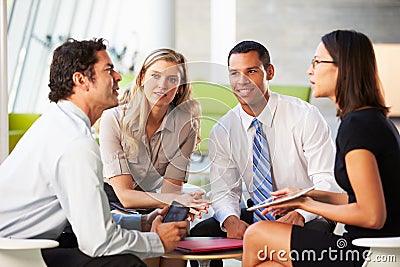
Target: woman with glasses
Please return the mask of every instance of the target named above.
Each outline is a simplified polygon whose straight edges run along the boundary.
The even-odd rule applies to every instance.
[[[385,104],[379,79],[372,42],[363,34],[355,31],[337,30],[323,36],[322,41],[317,47],[312,64],[308,70],[314,97],[328,97],[336,104],[337,114],[341,120],[336,140],[337,150],[335,165],[335,176],[338,183],[346,193],[336,193],[314,190],[301,197],[266,208],[263,213],[273,211],[277,215],[299,208],[345,224],[346,233],[342,236],[305,229],[299,226],[267,221],[256,223],[245,232],[243,266],[361,266],[368,254],[365,248],[361,249],[352,245],[351,241],[356,238],[367,237],[388,237],[400,235],[400,196],[397,191],[400,186],[398,174],[400,170],[400,137],[396,128],[387,116],[389,110]],[[290,188],[274,192],[276,196],[299,190],[300,189]]]

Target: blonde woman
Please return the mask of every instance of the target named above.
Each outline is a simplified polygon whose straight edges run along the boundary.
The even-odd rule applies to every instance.
[[[104,177],[115,193],[116,197],[109,194],[110,202],[116,202],[124,208],[158,208],[166,206],[175,200],[184,204],[204,209],[208,205],[207,201],[202,199],[203,192],[198,191],[188,194],[182,194],[183,183],[187,181],[190,157],[195,147],[198,136],[199,125],[197,120],[199,109],[197,102],[191,98],[191,88],[188,82],[186,58],[172,49],[159,49],[152,52],[145,60],[136,78],[135,84],[131,90],[127,90],[121,98],[119,106],[104,112],[100,124],[100,147],[102,159],[104,166]],[[108,192],[113,191],[108,187]]]

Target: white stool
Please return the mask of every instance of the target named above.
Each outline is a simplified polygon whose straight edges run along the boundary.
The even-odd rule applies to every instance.
[[[362,238],[356,239],[352,241],[353,245],[364,247],[370,247],[370,251],[371,253],[366,261],[364,262],[363,267],[369,267],[400,266],[400,237],[386,237],[384,238]]]
[[[18,239],[4,238],[0,237],[0,260],[1,266],[14,267],[45,267],[46,265],[42,257],[41,253],[41,249],[57,247],[59,244],[58,242],[53,240],[35,239]]]

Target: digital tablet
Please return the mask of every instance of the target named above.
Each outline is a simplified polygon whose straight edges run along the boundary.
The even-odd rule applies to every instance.
[[[271,197],[264,201],[247,209],[249,211],[253,211],[260,208],[264,208],[269,206],[277,204],[294,199],[301,196],[314,189],[315,187],[316,186],[311,186],[313,187],[306,188],[296,192],[290,193],[280,196],[276,197],[276,196]]]

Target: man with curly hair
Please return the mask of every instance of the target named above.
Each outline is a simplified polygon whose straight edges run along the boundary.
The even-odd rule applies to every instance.
[[[146,233],[125,229],[115,223],[109,209],[107,197],[103,190],[102,165],[98,145],[91,135],[91,126],[101,115],[103,111],[118,104],[118,83],[121,79],[120,74],[116,72],[108,54],[103,39],[80,41],[70,39],[55,50],[50,68],[49,97],[52,103],[49,108],[26,133],[9,156],[0,167],[0,183],[2,202],[0,209],[0,236],[11,238],[26,238],[31,239],[42,238],[60,240],[60,247],[41,251],[47,266],[146,266],[139,258],[147,258],[160,256],[166,251],[174,249],[180,239],[186,232],[187,222],[161,223],[161,216],[156,217],[152,225],[152,232]],[[76,237],[76,247],[65,247],[64,240],[59,239],[65,228],[70,225]]]

